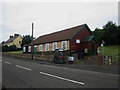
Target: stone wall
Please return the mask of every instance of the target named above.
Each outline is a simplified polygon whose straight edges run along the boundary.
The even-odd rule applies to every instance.
[[[50,62],[54,62],[54,55],[52,54],[36,54],[38,55],[33,55],[34,60],[38,60]],[[31,54],[24,54],[26,53],[22,54],[18,53],[20,54],[16,53],[1,53],[4,55],[15,57],[27,59],[31,59],[32,58]],[[74,62],[72,62],[76,64],[78,62],[77,55],[78,54],[75,54],[73,55],[74,59]],[[68,56],[64,56],[65,60],[65,63],[69,63],[68,60]]]

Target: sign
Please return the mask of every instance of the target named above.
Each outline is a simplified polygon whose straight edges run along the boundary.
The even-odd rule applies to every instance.
[[[103,47],[103,44],[100,45]]]
[[[74,61],[74,57],[70,57],[69,55],[68,60],[69,61]]]
[[[59,51],[64,51],[64,49],[63,48],[59,48]]]
[[[86,47],[84,52],[87,53],[88,53],[88,49]]]
[[[76,39],[76,43],[80,43],[80,40],[78,39]]]

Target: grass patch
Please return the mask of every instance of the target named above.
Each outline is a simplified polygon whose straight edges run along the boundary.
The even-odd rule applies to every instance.
[[[120,45],[113,45],[111,46],[104,46],[104,55],[107,56],[112,56],[112,60],[113,62],[118,61],[120,61],[119,57],[120,59],[120,56],[118,56],[118,53],[120,53]],[[103,54],[103,47],[99,46],[100,50],[100,53]]]
[[[118,55],[118,52],[120,48],[120,45],[114,45],[112,46],[104,46],[104,55]],[[100,53],[103,54],[103,47],[99,46],[100,50]]]
[[[11,51],[9,52],[4,52],[7,53],[23,53],[23,51]]]

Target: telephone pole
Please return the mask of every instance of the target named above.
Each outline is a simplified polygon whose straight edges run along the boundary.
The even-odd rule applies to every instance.
[[[32,56],[32,61],[33,59],[33,52],[34,48],[33,43],[33,34],[34,24],[32,22],[32,46],[31,44],[32,54],[31,52]]]

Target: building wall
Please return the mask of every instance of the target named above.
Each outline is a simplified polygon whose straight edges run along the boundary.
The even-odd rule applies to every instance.
[[[8,42],[8,46],[10,46],[14,44],[14,42],[10,42],[9,44]]]
[[[67,50],[69,50],[69,40],[67,40]]]
[[[86,36],[92,36],[88,30],[89,29],[85,27],[83,30],[82,30],[71,40],[70,45],[70,50],[73,51],[80,51],[84,49],[85,47],[84,48],[84,44],[85,43],[81,42]],[[76,39],[80,39],[80,43],[81,44],[76,43]]]
[[[20,40],[22,44],[22,38],[23,37],[19,36],[12,42],[6,43],[4,44],[9,46],[13,45],[16,45],[16,47],[21,47],[21,44],[19,42]]]
[[[46,44],[42,44],[42,51],[38,50],[40,49],[40,45],[37,45],[37,52],[46,52]],[[57,48],[62,48],[62,41],[58,41],[57,44]],[[53,43],[49,43],[49,51],[53,51]],[[69,40],[67,40],[67,52],[69,49]]]
[[[16,47],[21,47],[21,44],[19,42],[20,40],[22,44],[22,37],[20,36],[18,36],[13,42],[12,44],[16,45]]]
[[[54,51],[52,50],[53,48],[53,43],[49,43],[49,51]]]
[[[42,44],[42,51],[45,51],[45,44]]]
[[[40,46],[41,45],[37,45],[37,52],[39,52]]]

